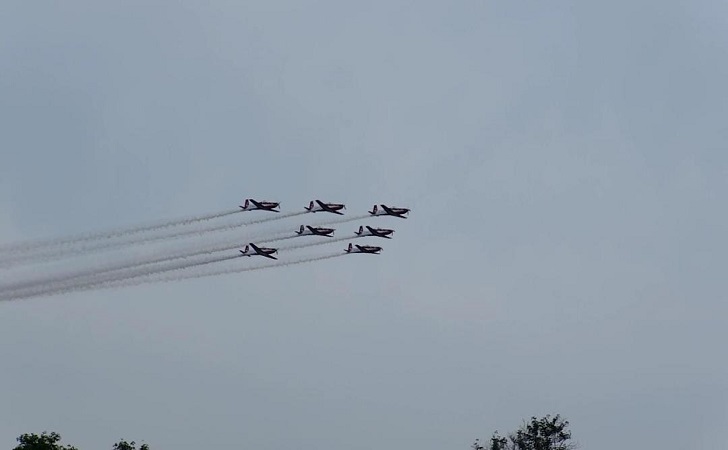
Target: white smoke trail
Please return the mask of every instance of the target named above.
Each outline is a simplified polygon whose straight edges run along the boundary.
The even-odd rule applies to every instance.
[[[24,252],[41,248],[61,246],[81,242],[99,240],[136,234],[156,230],[177,226],[187,225],[198,222],[206,221],[242,212],[240,209],[234,209],[198,216],[194,216],[171,220],[154,224],[144,225],[127,228],[73,236],[30,241],[0,246],[0,253],[11,253]]]
[[[111,282],[116,282],[143,276],[166,272],[179,270],[240,258],[241,254],[236,254],[204,259],[204,260],[190,262],[186,261],[172,265],[126,272],[121,274],[111,274],[104,278],[90,280],[83,282],[50,285],[45,287],[21,289],[0,294],[0,301],[4,301],[15,300],[46,295],[53,295],[71,292],[104,285]]]
[[[182,267],[172,267],[149,273],[121,278],[89,283],[61,288],[15,294],[10,296],[0,295],[0,301],[6,301],[17,300],[47,295],[56,295],[70,292],[128,287],[152,283],[171,282],[206,277],[283,267],[339,257],[346,254],[337,252],[333,254],[311,257],[290,261],[282,261],[272,264],[261,266],[221,269],[199,273],[200,272],[160,278],[151,276],[164,272],[180,270],[232,259],[240,257],[240,255],[229,256],[212,260],[201,261],[193,264],[188,264]]]
[[[332,253],[332,254],[310,257],[288,261],[281,261],[274,263],[260,266],[237,268],[218,269],[201,272],[186,273],[178,275],[159,277],[152,275],[148,278],[131,280],[127,280],[110,284],[110,287],[125,287],[151,283],[173,282],[178,281],[230,274],[254,271],[273,268],[283,267],[334,258],[347,255],[343,252]]]
[[[355,216],[347,216],[337,219],[327,220],[322,222],[321,225],[330,225],[350,222],[358,220],[361,220],[373,217],[369,214],[363,214]]]
[[[113,242],[102,242],[80,246],[55,249],[49,251],[29,254],[11,255],[4,261],[0,256],[0,268],[8,268],[35,262],[47,262],[59,259],[87,254],[106,250],[139,245],[182,238],[194,235],[199,235],[225,231],[237,228],[275,221],[304,214],[306,211],[285,214],[248,221],[206,227],[153,236],[144,237],[131,240],[125,240]]]
[[[65,284],[69,282],[83,282],[87,283],[95,280],[95,278],[103,274],[156,264],[203,255],[207,255],[223,251],[231,250],[242,246],[249,242],[260,242],[263,236],[251,236],[244,239],[238,239],[220,243],[216,245],[207,244],[203,247],[199,247],[158,257],[152,259],[142,260],[137,259],[104,266],[91,268],[40,279],[34,279],[10,285],[0,286],[0,296],[8,295],[12,292],[33,287],[37,289],[58,283]],[[289,246],[279,247],[280,250],[291,250],[329,244],[346,240],[351,240],[361,237],[354,234],[347,237],[331,238]],[[280,234],[263,240],[264,244],[295,238],[298,234],[284,235]],[[267,221],[276,218],[261,219]],[[354,217],[347,220],[356,220]],[[338,220],[340,224],[344,220]]]
[[[291,250],[311,247],[333,243],[348,240],[353,240],[359,238],[360,236],[355,235],[351,236],[346,236],[335,238],[326,238],[326,240],[323,240],[293,245],[279,247],[279,250]]]
[[[19,283],[7,285],[0,285],[0,295],[5,292],[15,291],[33,286],[37,287],[59,283],[65,283],[72,280],[77,281],[95,277],[106,273],[118,271],[181,259],[185,259],[197,256],[211,254],[243,247],[250,239],[220,242],[219,244],[205,244],[204,247],[198,246],[193,249],[189,249],[150,259],[133,259],[103,266],[97,266],[76,271],[59,274],[55,276],[29,280]],[[289,239],[296,236],[278,234],[266,239],[266,242],[274,242]]]
[[[317,227],[327,226],[360,220],[374,217],[368,214],[363,215],[351,216],[342,218],[325,220],[308,222],[300,225],[308,226]],[[300,236],[305,238],[306,237],[316,237],[316,235],[300,235],[296,234],[290,237],[292,238]],[[335,229],[334,234],[338,232],[340,233],[340,229]],[[351,234],[356,236],[352,230]]]

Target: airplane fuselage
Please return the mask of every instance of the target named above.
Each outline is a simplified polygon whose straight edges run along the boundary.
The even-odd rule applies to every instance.
[[[350,243],[349,247],[344,252],[351,253],[358,253],[377,254],[382,251],[382,247],[372,246],[365,246],[351,245]]]
[[[372,211],[369,211],[369,214],[373,216],[391,216],[406,219],[405,215],[409,213],[410,210],[407,208],[402,208],[388,207],[382,204],[380,205],[374,205]]]
[[[298,235],[305,236],[307,235],[316,236],[333,237],[333,232],[334,234],[335,229],[328,228],[314,227],[307,226],[305,227],[302,225],[300,229],[296,232]]]
[[[360,237],[378,237],[382,238],[391,239],[390,233],[375,233],[368,231],[360,233],[354,233]]]
[[[257,201],[253,199],[246,199],[244,204],[239,207],[244,211],[261,210],[265,211],[280,212],[274,208],[279,208],[280,203],[276,202],[261,201]]]
[[[277,249],[273,248],[259,247],[255,247],[250,244],[245,246],[244,250],[240,250],[241,255],[249,257],[256,256],[261,256],[266,257],[272,259],[278,259],[272,256],[275,253],[277,253]]]
[[[369,235],[371,236],[383,238],[391,239],[390,233],[373,233]]]
[[[368,237],[368,236],[384,238],[391,239],[391,235],[393,234],[394,230],[390,229],[374,228],[367,226],[365,231],[363,226],[360,226],[359,230],[354,233],[360,237]]]
[[[340,211],[345,208],[345,204],[324,203],[319,200],[315,200],[310,202],[308,207],[304,208],[310,212],[328,212],[336,214],[343,215]]]

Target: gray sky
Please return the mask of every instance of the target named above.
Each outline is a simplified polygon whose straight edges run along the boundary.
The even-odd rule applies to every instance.
[[[511,430],[533,414],[560,413],[568,418],[582,448],[721,448],[728,423],[728,362],[726,358],[726,229],[728,69],[728,3],[720,1],[343,2],[339,1],[193,2],[9,2],[0,3],[0,229],[2,242],[89,231],[228,208],[248,196],[280,200],[285,211],[300,209],[311,197],[346,202],[350,214],[382,202],[414,208],[408,221],[382,220],[398,230],[380,257],[337,259],[276,270],[117,290],[73,294],[0,304],[0,446],[10,449],[19,433],[55,430],[81,449],[105,448],[121,437],[149,442],[153,449],[243,448],[466,449],[474,438]]]

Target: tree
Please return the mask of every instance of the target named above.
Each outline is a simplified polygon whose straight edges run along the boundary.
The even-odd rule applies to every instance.
[[[136,444],[134,441],[130,442],[130,443],[123,439],[117,443],[113,445],[113,450],[136,450]],[[142,444],[139,450],[149,450],[149,446],[146,444]]]
[[[63,445],[59,444],[61,437],[58,433],[54,432],[48,433],[44,431],[41,435],[34,434],[24,434],[15,439],[20,443],[12,450],[78,450],[77,448],[69,445]]]
[[[568,428],[569,422],[563,419],[558,414],[553,417],[547,415],[540,419],[532,417],[529,423],[525,422],[519,429],[505,437],[501,437],[496,430],[487,446],[483,446],[477,438],[471,449],[476,450],[571,450],[576,448],[576,444],[571,442],[571,432]]]
[[[55,432],[48,433],[44,431],[41,435],[33,434],[24,434],[17,438],[19,445],[12,450],[79,450],[73,446],[60,444],[61,436]],[[113,445],[113,450],[137,450],[135,441],[128,442],[122,439],[117,443]],[[151,450],[147,444],[142,444],[138,450]]]

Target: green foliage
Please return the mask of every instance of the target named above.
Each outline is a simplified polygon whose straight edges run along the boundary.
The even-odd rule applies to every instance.
[[[470,447],[474,450],[571,450],[577,447],[571,441],[571,432],[568,428],[569,422],[562,419],[558,414],[553,417],[547,415],[540,419],[533,416],[529,422],[523,424],[519,429],[505,437],[500,437],[497,431],[493,434],[487,446],[482,446],[478,440]]]
[[[490,450],[507,450],[508,441],[506,437],[500,437],[497,431],[491,437]]]
[[[137,450],[136,448],[136,444],[134,441],[130,442],[126,442],[128,441],[122,439],[122,440],[117,443],[113,445],[113,450]],[[149,446],[146,444],[142,444],[139,449],[140,450],[149,450]]]
[[[77,448],[69,445],[63,445],[59,444],[61,437],[58,433],[52,432],[50,433],[44,432],[40,435],[34,434],[24,434],[16,438],[19,444],[12,450],[78,450]]]
[[[17,438],[19,445],[12,450],[78,450],[77,448],[69,445],[60,445],[61,436],[57,433],[53,432],[50,433],[44,432],[40,435],[34,434],[24,434]],[[129,442],[123,439],[113,445],[113,450],[137,450],[135,441]],[[151,450],[147,444],[142,444],[138,450]]]

